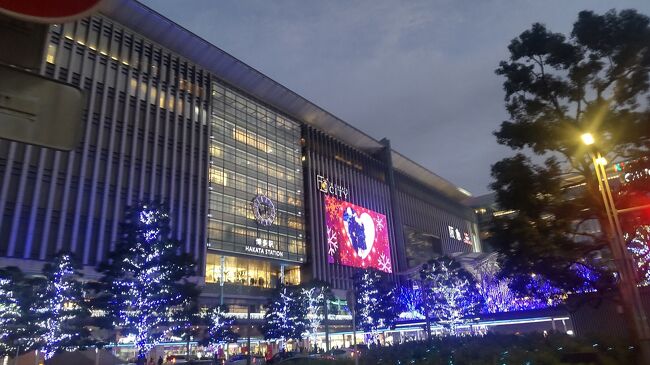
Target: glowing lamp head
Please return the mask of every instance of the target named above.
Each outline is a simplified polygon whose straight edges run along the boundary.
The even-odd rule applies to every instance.
[[[590,133],[585,133],[581,135],[581,138],[584,144],[587,145],[591,145],[595,143],[595,140],[592,134]]]

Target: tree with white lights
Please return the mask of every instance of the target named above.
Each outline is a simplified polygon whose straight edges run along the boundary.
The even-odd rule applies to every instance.
[[[14,275],[8,270],[0,270],[0,357],[7,356],[15,354],[15,347],[13,343],[14,335],[19,329],[22,317],[22,313],[17,296],[17,284]]]
[[[191,298],[186,287],[193,285],[186,280],[194,273],[194,263],[188,255],[178,253],[181,246],[176,240],[170,239],[170,220],[167,211],[157,204],[140,204],[128,210],[121,231],[121,236],[107,263],[102,264],[99,269],[104,275],[103,281],[108,286],[104,289],[108,294],[106,309],[114,324],[125,335],[134,334],[139,363],[145,361],[147,353],[158,343],[166,338],[171,333],[178,330],[184,325],[176,320],[175,312],[187,307]]]
[[[27,277],[16,267],[8,267],[0,270],[0,356],[15,356],[35,349],[39,349],[43,342],[42,336],[45,328],[41,324],[43,316],[35,311],[42,306],[37,304],[40,300],[40,295],[45,282],[43,278]]]
[[[207,330],[206,336],[202,342],[203,345],[215,346],[216,345],[223,345],[235,342],[239,336],[232,329],[235,319],[227,315],[227,307],[222,305],[207,309],[207,310],[204,314]]]
[[[36,293],[36,301],[32,303],[32,307],[42,332],[41,339],[38,348],[43,351],[46,362],[58,352],[76,350],[83,345],[89,334],[85,327],[90,316],[84,297],[83,287],[80,280],[82,276],[73,262],[72,256],[67,253],[61,253],[43,267],[43,274],[45,278],[40,285],[33,288]]]
[[[329,287],[325,282],[314,281],[303,286],[300,290],[300,295],[304,303],[306,310],[306,321],[305,332],[302,336],[311,339],[313,345],[315,345],[317,336],[316,335],[321,324],[324,313],[324,307],[329,297],[331,296]]]
[[[394,298],[394,291],[388,284],[383,274],[376,270],[370,269],[365,269],[357,272],[353,277],[356,302],[354,304],[357,327],[372,334],[373,340],[377,338],[379,329],[389,328],[393,326],[398,314]]]
[[[476,282],[470,273],[463,269],[459,263],[449,257],[441,257],[430,261],[422,267],[420,274],[425,292],[425,299],[432,315],[437,318],[439,322],[447,327],[451,333],[455,334],[457,325],[470,316],[479,314],[483,310],[484,300],[480,293]]]
[[[266,340],[278,340],[283,344],[290,339],[301,339],[306,330],[307,324],[307,309],[304,304],[299,288],[281,285],[275,291],[267,305],[267,310],[264,317],[265,323],[262,327],[262,331]]]
[[[638,275],[638,282],[643,285],[650,285],[650,225],[639,225],[632,234],[627,235],[627,246],[629,251],[633,256]]]

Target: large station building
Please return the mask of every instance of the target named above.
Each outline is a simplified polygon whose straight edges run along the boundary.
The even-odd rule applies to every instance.
[[[203,299],[207,302],[224,301],[234,306],[263,303],[280,280],[293,284],[319,279],[341,292],[351,287],[351,274],[360,267],[374,267],[395,277],[437,255],[481,250],[474,210],[461,204],[470,194],[392,149],[388,139],[378,141],[144,5],[132,0],[107,0],[97,14],[79,21],[49,26],[40,73],[82,89],[86,99],[83,136],[79,145],[70,153],[1,139],[0,143],[0,266],[17,265],[27,271],[38,272],[44,261],[60,250],[72,251],[90,273],[113,249],[125,208],[138,201],[164,201],[171,211],[173,237],[182,242],[181,250],[191,253],[200,266],[199,278],[205,285]]]

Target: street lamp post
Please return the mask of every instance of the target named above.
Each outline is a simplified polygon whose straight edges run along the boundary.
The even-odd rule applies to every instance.
[[[632,318],[632,328],[636,336],[641,351],[641,355],[645,364],[650,364],[650,328],[643,304],[635,278],[635,270],[632,259],[627,251],[624,237],[619,218],[619,212],[616,208],[610,187],[605,167],[607,163],[606,159],[597,151],[592,159],[602,198],[612,237],[611,247],[620,277],[620,290],[622,299],[628,313]],[[591,133],[585,133],[581,137],[585,145],[593,145],[595,141]]]

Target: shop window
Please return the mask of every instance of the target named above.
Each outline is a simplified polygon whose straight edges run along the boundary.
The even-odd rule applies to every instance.
[[[277,287],[280,270],[280,265],[267,261],[237,257],[225,256],[224,260],[223,275],[225,285],[229,284],[245,286],[252,286],[264,288],[273,288]],[[208,254],[206,261],[206,282],[211,283],[218,283],[221,275],[221,255],[213,254]],[[285,283],[289,285],[296,285],[300,284],[300,268],[296,266],[285,268]]]

